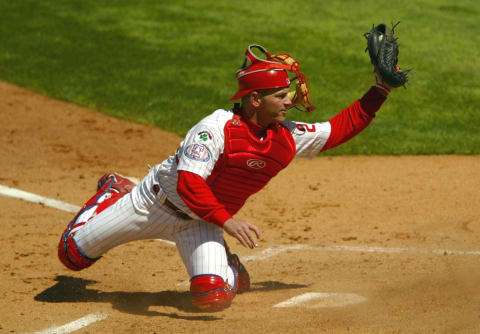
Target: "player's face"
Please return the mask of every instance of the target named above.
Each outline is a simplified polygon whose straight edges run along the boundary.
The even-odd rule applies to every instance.
[[[287,109],[292,103],[292,102],[288,96],[289,91],[289,87],[284,87],[286,88],[281,88],[269,90],[266,90],[261,98],[260,108],[257,111],[257,123],[262,126],[265,127],[272,125],[278,124],[284,121],[286,117]]]

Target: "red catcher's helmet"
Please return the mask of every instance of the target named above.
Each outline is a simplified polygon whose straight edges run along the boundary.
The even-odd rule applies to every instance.
[[[245,59],[241,69],[236,72],[236,77],[238,81],[239,90],[229,101],[234,101],[241,98],[246,95],[255,90],[288,87],[290,86],[290,80],[287,74],[285,65],[277,61],[273,61],[271,56],[266,49],[259,45],[253,44],[247,47],[245,55]],[[261,59],[253,53],[252,48],[256,48],[263,52],[266,55],[267,59]]]
[[[263,47],[259,45],[253,44],[249,45],[245,53],[245,59],[241,69],[236,72],[236,77],[238,81],[239,90],[229,101],[235,101],[255,90],[289,87],[291,82],[297,80],[295,91],[289,93],[292,103],[292,107],[308,112],[316,108],[309,102],[309,91],[306,82],[306,78],[301,72],[298,62],[287,54],[278,54],[273,56]],[[256,48],[265,54],[266,59],[259,58],[251,49]],[[295,77],[289,78],[287,71],[295,73]]]

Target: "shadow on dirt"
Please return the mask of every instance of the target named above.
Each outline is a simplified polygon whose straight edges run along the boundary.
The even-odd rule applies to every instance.
[[[37,301],[53,303],[72,302],[96,302],[111,303],[113,308],[121,312],[140,315],[153,316],[163,316],[177,319],[210,321],[223,319],[220,317],[205,315],[181,315],[173,313],[166,313],[150,310],[149,307],[154,306],[171,306],[188,313],[201,313],[191,306],[189,291],[182,292],[174,291],[146,292],[120,292],[122,291],[104,292],[86,287],[97,282],[97,281],[60,275],[54,279],[58,282],[53,286],[36,295],[34,298]]]
[[[97,281],[60,275],[55,278],[56,284],[33,297],[37,301],[53,303],[72,302],[94,302],[111,303],[113,308],[121,312],[140,315],[153,316],[163,316],[177,319],[210,321],[223,319],[219,317],[211,315],[181,315],[173,313],[166,313],[150,310],[150,306],[170,306],[187,313],[202,313],[191,306],[189,291],[131,292],[120,292],[122,291],[104,292],[86,287],[97,282]],[[303,288],[308,286],[299,284],[290,284],[274,281],[266,281],[253,283],[250,290],[252,292]]]
[[[266,281],[262,282],[256,282],[252,284],[250,289],[249,292],[260,291],[272,291],[276,290],[295,289],[305,288],[309,286],[308,285],[300,284],[288,284],[276,281]]]

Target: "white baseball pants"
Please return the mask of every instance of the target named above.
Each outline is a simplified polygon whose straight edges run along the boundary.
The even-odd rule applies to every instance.
[[[177,217],[173,211],[161,202],[162,194],[158,194],[159,200],[155,201],[150,207],[143,207],[142,210],[137,210],[132,203],[132,193],[128,193],[115,203],[95,216],[91,217],[82,217],[87,223],[78,228],[74,236],[74,240],[83,253],[90,258],[98,258],[114,247],[132,241],[146,239],[162,239],[175,242],[182,259],[190,277],[205,274],[212,274],[220,276],[228,283],[232,285],[234,280],[233,272],[228,263],[223,238],[223,231],[220,227],[202,220],[187,220]]]

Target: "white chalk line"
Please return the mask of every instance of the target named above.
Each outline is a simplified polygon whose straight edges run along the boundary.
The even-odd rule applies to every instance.
[[[476,256],[480,255],[480,251],[478,250],[467,251],[459,250],[435,249],[427,250],[408,247],[404,248],[392,248],[369,246],[355,246],[343,245],[321,246],[316,246],[318,247],[302,244],[297,244],[295,245],[287,245],[268,248],[262,251],[258,254],[241,257],[241,262],[246,262],[260,260],[264,260],[278,255],[285,252],[295,250],[306,250],[330,252],[353,252],[398,254],[402,253],[423,254],[446,255],[471,255]]]
[[[0,185],[0,195],[19,199],[35,203],[39,203],[49,207],[55,208],[61,210],[72,213],[75,213],[79,211],[81,207],[64,202],[58,200],[45,197],[35,194],[17,189],[2,185]]]
[[[27,201],[34,203],[39,203],[49,207],[55,208],[61,210],[72,213],[77,213],[82,207],[75,205],[71,204],[58,200],[49,198],[32,193],[21,190],[3,185],[0,184],[0,195],[19,199]],[[125,177],[127,178],[136,184],[139,184],[139,179],[132,177]]]
[[[34,332],[31,334],[67,334],[87,326],[93,323],[106,319],[108,315],[104,313],[99,312],[97,313],[91,314],[61,326],[53,326],[47,329],[40,331]]]
[[[44,205],[50,207],[71,213],[77,213],[82,207],[75,205],[71,204],[58,200],[42,196],[36,194],[13,188],[0,184],[0,195],[19,199],[34,203],[39,203]],[[175,243],[170,241],[164,240],[158,240],[170,245],[175,245]],[[140,181],[137,179],[132,177],[128,177],[133,183],[137,183]]]
[[[155,239],[158,241],[166,244],[172,246],[176,246],[176,243],[168,240],[160,239]]]
[[[283,302],[277,304],[272,307],[278,308],[295,307],[299,305],[306,304],[305,306],[309,308],[334,307],[342,307],[367,301],[367,298],[357,294],[351,293],[335,293],[313,292],[309,292],[291,298]],[[313,304],[312,301],[316,301]]]

